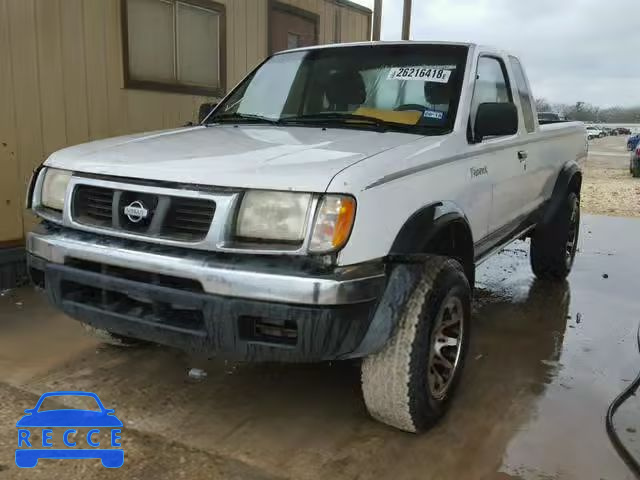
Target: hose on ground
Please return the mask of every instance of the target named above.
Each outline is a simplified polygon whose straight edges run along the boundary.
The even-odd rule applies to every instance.
[[[608,409],[605,421],[607,433],[612,444],[619,455],[636,477],[640,480],[640,462],[634,457],[621,440],[616,430],[613,422],[613,418],[617,410],[630,398],[635,395],[640,387],[640,371],[635,379],[610,405]],[[637,334],[638,350],[640,354],[640,325],[639,325]]]

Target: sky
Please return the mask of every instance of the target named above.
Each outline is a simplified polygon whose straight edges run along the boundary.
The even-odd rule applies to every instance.
[[[573,103],[583,101],[602,107],[621,106],[640,106],[640,18],[637,0],[413,0],[411,40],[438,40],[471,42],[494,46],[519,56],[528,74],[534,97],[547,99],[551,103]],[[401,35],[403,0],[383,0],[382,40],[399,40]],[[373,0],[354,0],[359,3],[373,9]]]

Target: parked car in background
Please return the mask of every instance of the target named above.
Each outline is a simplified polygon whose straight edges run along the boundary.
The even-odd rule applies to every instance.
[[[590,140],[597,138],[601,138],[605,135],[604,134],[600,129],[594,126],[587,126],[586,129],[587,138]]]
[[[630,156],[630,172],[634,178],[640,177],[640,143],[637,143],[635,147],[632,150]]]
[[[617,129],[618,134],[621,135],[629,135],[632,133],[630,129],[623,127],[621,127]]]
[[[627,143],[627,150],[631,151],[636,149],[636,148],[640,142],[640,134],[636,134],[628,138]]]

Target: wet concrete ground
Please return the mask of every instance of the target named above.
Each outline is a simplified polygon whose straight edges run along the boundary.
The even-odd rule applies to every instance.
[[[483,480],[494,479],[596,479],[619,480],[633,479],[608,442],[603,424],[607,406],[640,369],[640,357],[635,348],[635,335],[640,316],[640,274],[640,220],[587,216],[583,221],[580,252],[568,284],[550,287],[534,281],[528,265],[528,244],[520,242],[481,266],[474,308],[474,339],[460,391],[449,415],[432,431],[419,437],[395,431],[368,418],[360,396],[357,363],[310,365],[255,365],[208,362],[208,380],[196,384],[185,375],[194,362],[181,353],[159,347],[124,350],[103,346],[84,336],[80,326],[49,308],[41,297],[26,288],[0,296],[0,479],[81,478],[173,479],[224,478],[366,479],[370,478]],[[123,469],[107,471],[96,461],[42,461],[35,470],[19,470],[12,461],[17,442],[16,421],[46,390],[93,390],[125,423],[123,434],[126,459]],[[640,401],[634,400],[622,408],[615,422],[629,446],[640,456]]]

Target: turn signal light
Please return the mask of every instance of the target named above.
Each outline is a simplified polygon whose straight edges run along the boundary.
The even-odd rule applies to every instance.
[[[344,247],[350,236],[355,219],[356,209],[356,201],[353,197],[342,195],[326,195],[322,200],[319,208],[309,249],[314,253],[327,253],[334,252]]]

